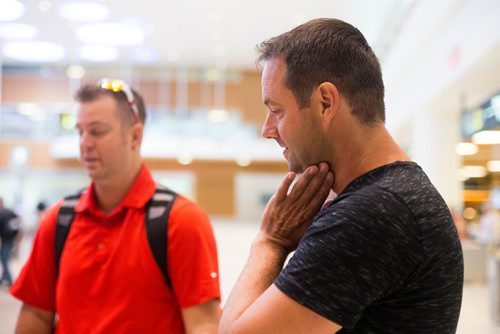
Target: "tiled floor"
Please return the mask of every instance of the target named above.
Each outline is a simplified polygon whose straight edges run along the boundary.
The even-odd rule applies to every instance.
[[[243,266],[246,261],[250,244],[257,230],[257,225],[225,221],[220,221],[214,224],[215,231],[218,242],[223,301],[226,299]],[[465,284],[462,308],[457,334],[500,334],[500,325],[496,325],[490,311],[490,292],[487,285],[483,282],[470,282]],[[3,289],[0,293],[0,334],[13,334],[16,319],[20,304]],[[13,270],[16,274],[29,251],[30,240],[26,239],[20,250],[19,257],[11,263]]]

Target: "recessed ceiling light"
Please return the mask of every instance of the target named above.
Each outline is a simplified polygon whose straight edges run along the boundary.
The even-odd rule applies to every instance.
[[[62,5],[59,9],[59,15],[64,18],[71,21],[82,22],[100,21],[108,18],[109,14],[109,10],[104,4],[100,3],[85,1],[75,1],[73,2],[67,2]]]
[[[236,164],[241,167],[246,167],[250,165],[251,163],[251,158],[247,155],[241,155],[236,158]]]
[[[87,61],[98,62],[108,62],[116,60],[119,56],[119,52],[117,48],[111,46],[99,45],[82,45],[78,50],[78,54],[80,58]]]
[[[85,74],[85,68],[79,65],[71,65],[66,69],[66,73],[69,79],[81,79]]]
[[[20,2],[16,0],[3,0],[1,1],[0,2],[0,21],[11,21],[16,20],[23,16],[23,15],[25,11],[25,6]]]
[[[472,135],[472,142],[476,144],[500,144],[500,131],[481,131]]]
[[[136,46],[141,44],[144,39],[144,33],[142,29],[135,25],[120,23],[96,23],[94,24],[87,24],[78,28],[76,33],[77,37],[81,42],[91,44],[99,44],[124,47],[129,46]]]
[[[53,62],[62,60],[66,56],[66,52],[65,48],[57,44],[39,41],[15,41],[5,43],[2,49],[4,56],[17,60],[29,62]]]
[[[192,154],[185,152],[181,153],[180,153],[177,158],[178,163],[182,165],[189,165],[193,162],[194,158],[193,158]]]
[[[229,113],[224,109],[210,109],[207,115],[208,120],[213,123],[224,123],[228,121],[229,119]]]
[[[478,151],[478,147],[477,145],[473,143],[461,142],[456,145],[455,150],[458,155],[464,156],[473,155],[477,153]]]
[[[493,172],[500,172],[500,160],[491,160],[487,162],[487,167],[488,171]]]
[[[40,11],[43,12],[47,12],[51,9],[52,5],[53,4],[49,1],[47,0],[43,0],[41,1],[40,1],[38,6]]]
[[[466,165],[468,166],[463,166],[459,171],[461,176],[465,178],[479,178],[484,177],[487,175],[487,171],[485,167],[484,166],[474,165]]]
[[[21,23],[6,23],[1,25],[0,26],[0,38],[3,38],[5,40],[12,40],[31,39],[35,38],[38,33],[38,31],[36,27],[32,25]]]

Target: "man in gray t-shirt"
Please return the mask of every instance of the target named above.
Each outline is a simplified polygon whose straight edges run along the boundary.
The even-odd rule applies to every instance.
[[[361,32],[350,24],[336,19],[315,19],[260,44],[260,61],[264,63],[262,78],[262,98],[269,112],[262,130],[263,137],[274,139],[282,148],[290,170],[264,211],[258,236],[253,243],[249,259],[224,308],[219,333],[445,333],[455,333],[460,312],[463,277],[463,262],[460,242],[448,208],[425,174],[393,139],[385,126],[384,85],[379,62]],[[338,195],[332,203],[321,209],[331,190]],[[295,185],[290,187],[298,172],[302,174]],[[283,268],[288,256],[294,252],[287,265]]]
[[[395,162],[375,169],[357,178],[326,208],[320,211],[300,242],[294,255],[274,283],[283,292],[302,305],[335,322],[343,325],[342,333],[455,333],[460,309],[463,283],[463,261],[460,242],[446,204],[418,165],[412,162]]]

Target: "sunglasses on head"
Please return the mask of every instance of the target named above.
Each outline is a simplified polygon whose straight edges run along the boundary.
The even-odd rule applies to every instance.
[[[134,118],[134,122],[139,122],[140,120],[138,108],[135,101],[134,95],[130,87],[124,81],[117,79],[113,79],[103,78],[97,82],[97,86],[103,89],[109,90],[117,93],[122,92],[124,93],[131,108],[133,112]]]

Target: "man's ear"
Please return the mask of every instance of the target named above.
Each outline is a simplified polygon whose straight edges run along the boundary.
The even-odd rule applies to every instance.
[[[333,83],[329,82],[322,82],[318,87],[317,91],[319,95],[319,100],[321,104],[322,110],[322,116],[325,121],[329,124],[335,118],[338,112],[340,103],[340,96],[339,92],[337,88]]]
[[[143,124],[139,122],[138,122],[133,125],[131,130],[132,132],[132,140],[131,144],[133,149],[137,149],[140,148],[142,142],[143,136]]]

